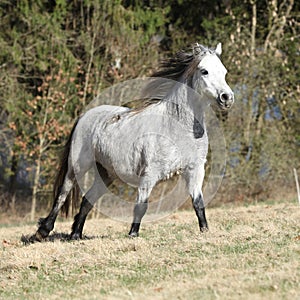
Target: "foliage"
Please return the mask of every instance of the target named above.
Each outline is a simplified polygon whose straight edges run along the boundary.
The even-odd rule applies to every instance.
[[[288,188],[293,184],[292,167],[299,168],[299,146],[300,142],[299,109],[300,90],[299,83],[299,48],[296,41],[299,36],[299,3],[292,0],[199,1],[192,0],[144,1],[119,0],[51,1],[14,0],[0,2],[0,140],[3,151],[0,156],[1,182],[12,195],[21,182],[37,193],[42,190],[49,191],[56,168],[58,151],[64,143],[74,121],[88,103],[105,88],[120,81],[150,74],[157,66],[160,58],[170,55],[181,48],[186,48],[195,41],[215,46],[220,40],[223,44],[223,60],[229,71],[228,81],[234,88],[236,96],[235,108],[223,118],[228,148],[228,164],[225,189],[229,198],[241,190],[244,196],[267,197],[275,184],[284,183]]]

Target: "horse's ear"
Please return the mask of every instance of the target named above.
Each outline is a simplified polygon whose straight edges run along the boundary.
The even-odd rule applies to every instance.
[[[201,52],[200,45],[197,43],[196,42],[193,46],[193,53],[194,57],[198,56]]]
[[[203,45],[196,43],[195,43],[193,47],[193,52],[194,56],[197,56],[201,54],[201,52],[203,52],[207,50]]]
[[[220,43],[218,43],[216,49],[215,48],[215,53],[219,56],[221,56],[222,52],[222,44]]]

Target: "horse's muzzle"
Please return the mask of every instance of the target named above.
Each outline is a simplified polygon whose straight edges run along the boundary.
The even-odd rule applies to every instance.
[[[234,94],[232,93],[227,93],[223,92],[219,94],[217,98],[217,102],[219,106],[222,110],[226,110],[230,108],[234,102]]]

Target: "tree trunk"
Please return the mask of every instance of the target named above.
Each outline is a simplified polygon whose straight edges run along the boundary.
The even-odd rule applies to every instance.
[[[253,121],[253,95],[252,90],[248,94],[247,105],[247,109],[246,122],[244,132],[245,149],[242,150],[244,155],[249,152],[250,146],[251,148],[252,139],[251,134],[252,130],[251,129]],[[254,0],[250,1],[250,2],[252,6],[252,14],[251,35],[250,54],[251,64],[250,75],[253,79],[254,69],[253,71],[254,62],[255,58],[256,60],[256,39],[257,17],[257,11],[256,2],[257,1]]]
[[[39,156],[37,160],[36,170],[35,172],[33,188],[32,196],[31,209],[30,220],[33,221],[35,220],[36,205],[37,201],[37,196],[39,184],[41,167],[41,156]]]
[[[19,159],[15,152],[14,152],[11,159],[10,175],[9,180],[9,185],[8,187],[9,193],[13,194],[15,191],[16,176],[17,176],[18,163]]]
[[[257,14],[256,1],[252,0],[251,2],[252,6],[252,20],[251,37],[251,50],[250,57],[252,61],[253,61],[255,57],[256,47],[256,36],[257,18]]]
[[[9,179],[8,188],[10,203],[7,203],[7,204],[10,208],[13,215],[16,211],[15,203],[16,201],[16,182],[18,166],[19,158],[14,152],[12,156],[11,162],[10,175]]]

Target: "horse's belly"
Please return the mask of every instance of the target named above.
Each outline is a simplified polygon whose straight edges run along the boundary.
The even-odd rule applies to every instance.
[[[100,160],[101,165],[106,169],[111,178],[116,179],[114,178],[118,178],[123,182],[132,186],[138,187],[139,186],[140,178],[130,167],[129,169],[127,164],[127,166],[121,166],[117,163],[109,163],[107,162],[111,160],[106,158]]]
[[[106,169],[111,178],[118,178],[124,182],[130,185],[135,186],[139,186],[140,177],[137,170],[135,163],[131,159],[132,155],[129,154],[129,149],[124,147],[119,147],[115,144],[114,147],[110,147],[106,144],[101,143],[102,145],[98,147],[97,152],[95,155],[96,160]]]

